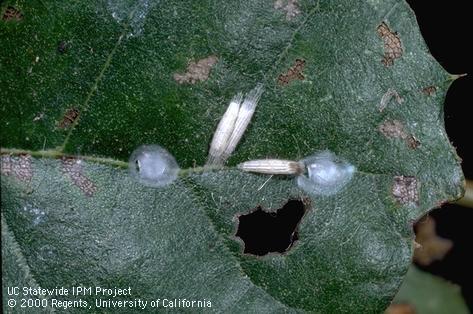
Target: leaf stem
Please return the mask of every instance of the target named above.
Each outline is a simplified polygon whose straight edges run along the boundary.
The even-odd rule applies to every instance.
[[[466,207],[473,208],[473,181],[468,179],[466,180],[465,189],[465,193],[463,197],[455,202],[457,204]]]
[[[66,154],[57,149],[35,151],[29,150],[10,148],[0,148],[0,154],[21,155],[31,155],[32,157],[57,159],[66,158],[72,158],[84,160],[117,167],[124,169],[128,169],[128,162],[123,161],[110,158],[80,155],[72,155]],[[178,175],[180,177],[185,177],[194,174],[200,174],[206,172],[217,171],[231,168],[219,165],[214,165],[212,166],[199,166],[191,168],[180,169]],[[465,186],[465,193],[463,197],[455,202],[458,205],[466,207],[473,208],[473,180],[468,180],[467,178]]]
[[[36,151],[20,149],[10,148],[0,148],[0,154],[19,155],[29,155],[33,157],[42,158],[49,158],[53,159],[70,158],[79,159],[103,164],[111,166],[115,166],[124,169],[128,169],[128,162],[116,159],[81,155],[69,155],[64,153],[59,150],[52,149],[50,150],[44,150]],[[191,168],[180,169],[178,173],[179,177],[185,177],[194,174],[200,174],[206,172],[228,169],[229,168],[224,166],[218,165],[211,166],[199,166]]]
[[[128,163],[123,161],[110,158],[105,158],[92,156],[70,155],[64,153],[58,150],[45,150],[35,151],[19,149],[11,148],[0,148],[0,154],[21,155],[31,155],[32,157],[60,159],[61,158],[72,158],[84,160],[104,164],[114,166],[125,169],[128,168]]]
[[[214,171],[221,170],[228,168],[228,167],[221,166],[215,165],[211,165],[213,166],[199,166],[191,168],[181,169],[179,171],[178,176],[181,177],[185,177],[194,174],[201,174],[201,173]]]

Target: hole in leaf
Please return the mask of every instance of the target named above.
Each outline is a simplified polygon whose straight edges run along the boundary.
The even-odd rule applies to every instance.
[[[298,226],[306,210],[307,202],[300,200],[289,200],[283,207],[274,212],[266,212],[259,206],[249,214],[238,216],[239,222],[236,236],[241,238],[244,243],[244,253],[262,256],[272,252],[285,253],[290,249],[298,238]]]

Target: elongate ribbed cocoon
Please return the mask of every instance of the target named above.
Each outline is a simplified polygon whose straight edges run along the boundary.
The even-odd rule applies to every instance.
[[[247,128],[250,121],[254,113],[259,100],[263,92],[263,85],[259,83],[256,87],[247,94],[240,108],[237,119],[235,123],[234,129],[228,141],[228,144],[223,154],[223,160],[226,160],[232,154]]]
[[[227,109],[219,123],[213,137],[210,147],[209,154],[209,158],[207,164],[220,164],[223,162],[221,159],[224,152],[227,146],[228,141],[234,129],[235,123],[237,119],[240,108],[240,105],[242,101],[242,93],[238,93],[231,101]]]
[[[270,159],[263,159],[259,160],[253,160],[241,163],[236,167],[246,172],[251,172],[267,174],[292,175],[297,175],[303,173],[304,169],[304,164],[300,162],[292,161],[288,160]]]

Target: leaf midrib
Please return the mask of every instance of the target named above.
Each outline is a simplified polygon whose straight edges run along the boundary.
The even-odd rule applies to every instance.
[[[0,155],[13,155],[17,156],[22,155],[29,155],[37,158],[58,159],[71,158],[105,165],[124,169],[128,169],[129,166],[128,162],[111,158],[85,155],[75,155],[67,154],[57,150],[41,150],[37,151],[11,148],[0,148]],[[180,169],[179,173],[179,177],[186,177],[192,174],[200,174],[212,171],[222,171],[234,169],[238,168],[235,166],[219,166],[211,167],[197,166],[188,168]],[[363,171],[357,168],[356,172],[365,175],[376,176],[394,175],[391,173],[379,173]]]

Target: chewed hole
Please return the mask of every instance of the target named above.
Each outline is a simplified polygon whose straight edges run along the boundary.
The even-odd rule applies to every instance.
[[[266,212],[259,205],[255,210],[248,214],[239,216],[239,222],[236,236],[242,239],[244,243],[244,253],[262,256],[271,253],[284,253],[288,251],[299,238],[298,231],[298,226],[307,209],[307,204],[301,200],[289,200],[283,207],[274,212]]]

